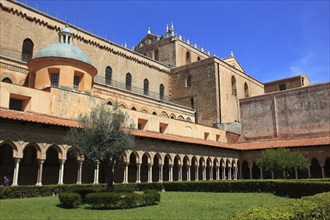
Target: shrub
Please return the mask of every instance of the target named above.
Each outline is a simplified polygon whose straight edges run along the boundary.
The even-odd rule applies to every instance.
[[[62,207],[67,208],[78,208],[81,202],[81,198],[79,194],[77,193],[63,192],[65,193],[60,193],[59,196],[58,195]]]
[[[329,206],[330,202],[330,193],[322,193],[311,197],[307,197],[297,200],[292,201],[294,202],[285,203],[278,206],[268,207],[263,207],[253,208],[245,212],[234,215],[229,219],[242,220],[247,220],[262,219],[266,220],[275,219],[290,219],[294,220],[311,219],[329,219],[330,214],[330,210]]]
[[[96,185],[92,184],[66,184],[64,185],[56,185],[34,186],[18,186],[4,187],[0,187],[0,199],[19,198],[23,198],[40,197],[56,195],[62,192],[76,192],[81,193],[82,197],[87,193],[92,192],[96,192],[105,191],[107,187],[103,184]]]
[[[160,193],[158,191],[154,190],[145,190],[144,192],[143,190],[143,195],[142,199],[143,201],[143,205],[147,205],[146,206],[157,204],[160,200]]]
[[[160,201],[160,193],[154,190],[148,190],[142,194],[132,193],[118,193],[114,192],[110,193],[106,192],[100,193],[92,193],[87,195],[86,198],[86,203],[90,205],[92,209],[117,209],[132,208],[142,206],[146,206],[156,204]]]

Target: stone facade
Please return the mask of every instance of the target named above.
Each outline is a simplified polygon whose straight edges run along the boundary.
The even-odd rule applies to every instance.
[[[242,134],[246,140],[260,139],[283,138],[293,138],[299,136],[307,137],[324,136],[330,136],[330,120],[329,116],[330,102],[330,83],[325,83],[316,85],[268,94],[260,96],[240,100],[242,123]]]
[[[104,163],[89,164],[81,157],[74,158],[69,152],[71,147],[66,134],[70,127],[74,127],[79,114],[88,114],[92,108],[100,104],[107,104],[110,109],[115,102],[130,118],[135,125],[136,146],[125,152],[123,166],[115,168],[116,182],[137,182],[228,179],[244,178],[253,171],[246,169],[246,164],[252,164],[260,155],[262,147],[258,150],[243,149],[239,143],[244,139],[257,141],[263,138],[311,137],[315,134],[324,137],[329,137],[329,121],[325,113],[329,113],[329,83],[300,89],[264,95],[264,85],[246,73],[232,53],[230,57],[220,59],[194,44],[175,35],[173,26],[167,29],[164,36],[148,33],[135,48],[131,50],[70,25],[67,28],[65,23],[15,1],[1,0],[0,5],[1,14],[0,47],[0,160],[0,177],[7,174],[13,181],[13,185],[30,184],[97,183],[106,181]],[[297,148],[309,156],[309,152],[320,152],[309,159],[310,165],[323,175],[317,177],[330,176],[329,138],[324,138],[319,145],[305,146],[298,144]],[[64,37],[67,30],[71,33],[69,43],[82,50],[82,54],[90,59],[90,63],[79,59],[79,56],[68,57],[58,56],[36,56],[37,52],[58,41],[59,35]],[[242,123],[242,137],[238,133],[239,123]],[[315,165],[315,158],[320,159],[320,166]],[[66,38],[59,43],[68,43]],[[234,129],[220,129],[225,127]]]
[[[265,85],[265,93],[275,92],[278,91],[296,88],[312,85],[309,79],[306,75],[298,75],[300,76],[296,76],[288,78],[267,82],[263,85]]]

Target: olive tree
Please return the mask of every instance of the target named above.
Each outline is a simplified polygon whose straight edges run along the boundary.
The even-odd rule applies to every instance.
[[[74,148],[73,152],[76,156],[81,155],[89,162],[95,164],[98,162],[105,162],[106,166],[106,170],[107,190],[111,193],[114,189],[113,185],[114,179],[113,167],[123,159],[123,155],[125,150],[133,147],[134,143],[134,138],[131,132],[134,126],[129,120],[128,115],[123,113],[116,104],[112,106],[102,104],[94,108],[92,108],[90,114],[79,115],[78,120],[80,126],[77,128],[71,128],[68,135]]]
[[[268,149],[264,150],[262,156],[256,161],[256,165],[268,171],[283,171],[283,178],[287,178],[287,172],[292,171],[296,169],[300,170],[304,170],[307,169],[307,161],[304,155],[300,152],[295,151],[291,151],[288,149],[282,148],[278,148],[280,149]]]

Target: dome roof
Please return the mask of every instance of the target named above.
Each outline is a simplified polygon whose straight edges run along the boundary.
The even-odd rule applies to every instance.
[[[48,45],[43,48],[36,54],[34,58],[49,57],[57,57],[68,58],[84,62],[92,65],[92,63],[89,57],[80,49],[76,47],[71,44],[58,43],[56,44],[52,44]]]

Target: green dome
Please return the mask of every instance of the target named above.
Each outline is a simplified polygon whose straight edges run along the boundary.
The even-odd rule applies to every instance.
[[[58,43],[56,44],[52,44],[48,45],[43,48],[36,54],[34,58],[51,57],[57,57],[68,58],[81,61],[92,65],[92,63],[89,57],[80,49],[70,44]]]

